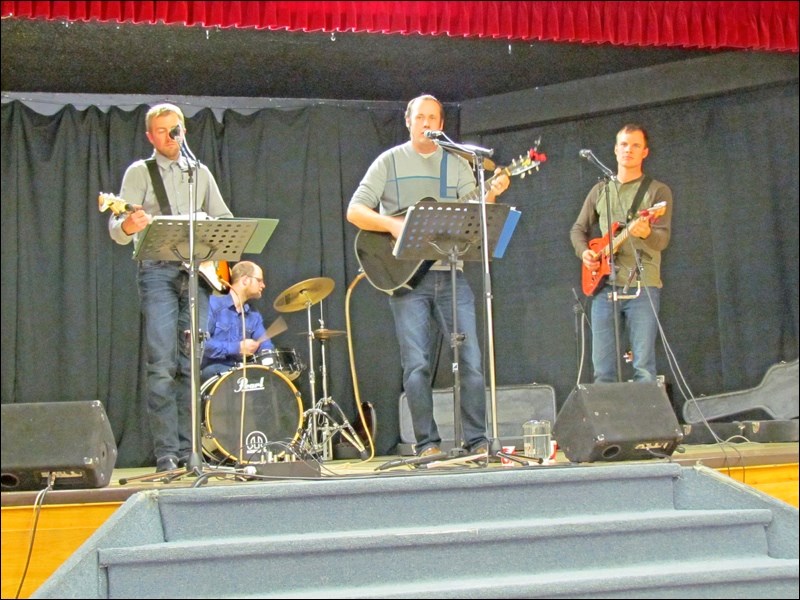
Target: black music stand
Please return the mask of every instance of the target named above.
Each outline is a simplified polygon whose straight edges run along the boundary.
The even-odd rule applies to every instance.
[[[453,456],[458,456],[464,449],[463,431],[460,412],[461,408],[460,389],[459,356],[458,349],[464,338],[464,334],[458,332],[456,290],[458,261],[482,261],[484,252],[482,241],[482,205],[486,210],[486,224],[489,256],[494,256],[495,249],[507,222],[511,207],[507,204],[489,203],[466,203],[422,201],[407,210],[403,231],[395,246],[393,253],[397,259],[438,260],[446,257],[450,265],[452,293],[452,319],[451,346],[453,354],[454,430]]]
[[[276,219],[243,219],[229,218],[213,220],[193,220],[187,215],[177,216],[156,216],[143,232],[134,252],[135,260],[155,260],[181,262],[189,268],[189,285],[190,309],[192,316],[190,334],[191,361],[190,412],[192,420],[192,451],[185,468],[119,480],[121,485],[134,480],[162,480],[168,482],[188,474],[202,475],[204,468],[201,451],[199,398],[201,349],[197,311],[199,263],[210,260],[238,261],[242,253],[260,253],[277,224]],[[193,241],[194,258],[190,249]],[[194,223],[194,231],[189,231]]]

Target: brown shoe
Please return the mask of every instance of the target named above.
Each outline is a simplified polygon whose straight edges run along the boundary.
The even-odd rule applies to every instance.
[[[419,455],[421,458],[428,457],[442,453],[441,449],[437,446],[431,446],[423,450]]]
[[[470,450],[470,456],[475,454],[480,455],[488,455],[488,447],[489,447],[487,442],[482,442],[477,445]]]

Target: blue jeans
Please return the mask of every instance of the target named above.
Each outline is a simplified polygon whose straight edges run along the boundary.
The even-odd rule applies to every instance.
[[[642,287],[638,297],[631,299],[617,299],[620,315],[620,352],[625,353],[629,348],[633,354],[634,381],[640,382],[655,381],[657,375],[655,345],[658,332],[657,316],[660,302],[660,288],[651,287],[647,288]],[[617,363],[614,327],[613,302],[609,295],[613,288],[606,284],[593,299],[591,310],[592,324],[592,356],[594,371],[594,382],[617,382]],[[625,346],[626,332],[629,345]]]
[[[147,408],[156,459],[168,457],[180,458],[188,456],[192,449],[191,388],[191,366],[189,336],[184,332],[191,331],[191,314],[188,273],[176,262],[154,261],[142,261],[139,266],[138,280],[141,308],[144,319],[144,335],[146,351]],[[198,282],[198,326],[205,331],[208,309],[208,292]],[[197,419],[201,409],[197,406]]]
[[[418,453],[434,445],[440,445],[441,439],[433,414],[432,381],[432,349],[435,331],[434,322],[450,344],[453,318],[451,275],[449,271],[429,271],[415,289],[400,296],[391,296],[390,301],[400,348],[403,383],[409,406],[416,442],[415,448]],[[458,348],[459,361],[461,419],[465,444],[469,450],[486,441],[486,400],[480,350],[476,329],[476,316],[473,293],[462,273],[458,271],[456,288],[457,306],[457,329],[466,336]]]

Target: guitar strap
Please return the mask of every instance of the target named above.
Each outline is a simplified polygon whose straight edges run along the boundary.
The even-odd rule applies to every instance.
[[[627,215],[627,222],[630,223],[635,216],[639,206],[644,196],[652,181],[652,178],[648,175],[644,175],[644,176],[637,191]]]
[[[147,165],[153,185],[155,194],[159,204],[162,215],[166,216],[172,214],[163,180],[159,171],[155,156],[145,161],[146,166]]]

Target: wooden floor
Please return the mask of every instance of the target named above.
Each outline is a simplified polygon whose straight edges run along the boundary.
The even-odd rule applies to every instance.
[[[153,467],[114,470],[110,484],[104,488],[85,490],[50,490],[41,500],[41,511],[34,510],[38,491],[2,492],[2,598],[26,598],[104,522],[128,497],[143,490],[185,488],[203,485],[247,485],[252,482],[275,481],[296,477],[325,478],[354,478],[420,475],[422,470],[449,469],[507,469],[522,468],[519,464],[504,465],[495,459],[489,462],[466,462],[462,460],[445,460],[422,467],[407,464],[409,456],[379,456],[365,461],[355,460],[322,461],[312,465],[301,463],[277,463],[254,467],[258,473],[219,472],[204,468],[201,477],[180,470],[170,482],[155,476]],[[765,444],[753,443],[684,446],[669,459],[684,466],[704,465],[798,508],[798,442]],[[552,463],[525,467],[541,469],[568,467],[572,464],[559,452]],[[611,463],[584,463],[584,465],[600,468]]]

